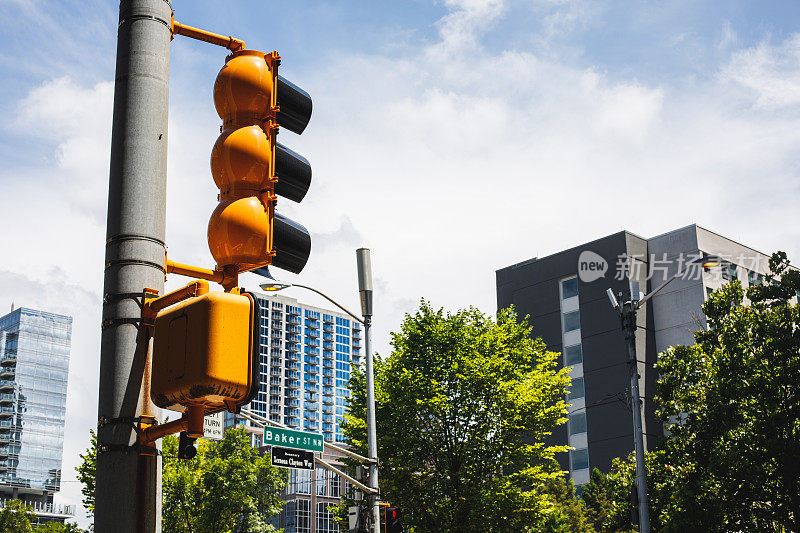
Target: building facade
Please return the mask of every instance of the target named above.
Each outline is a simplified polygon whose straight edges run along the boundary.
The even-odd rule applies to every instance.
[[[736,278],[744,287],[762,283],[768,268],[768,256],[696,225],[691,225],[648,239],[624,231],[542,258],[535,258],[496,271],[498,309],[514,305],[519,317],[529,316],[534,336],[542,337],[550,350],[563,353],[559,364],[571,367],[572,384],[568,396],[568,423],[554,430],[548,443],[569,445],[574,449],[558,458],[562,468],[569,471],[576,486],[587,483],[592,468],[608,471],[614,458],[626,456],[634,447],[630,401],[630,365],[618,314],[612,308],[606,293],[608,289],[628,300],[633,280],[645,294],[679,272],[684,272],[643,306],[638,313],[637,354],[640,392],[643,408],[643,430],[646,449],[651,449],[665,431],[655,413],[654,398],[656,378],[654,367],[658,354],[670,346],[694,344],[693,332],[706,327],[701,305],[713,290]],[[719,268],[705,269],[693,262],[705,253],[720,256],[724,262]]]
[[[253,412],[294,429],[319,433],[329,442],[343,442],[341,424],[349,395],[348,383],[352,370],[360,366],[362,357],[362,326],[346,314],[299,303],[296,299],[275,295],[257,294],[261,310],[260,324],[261,384],[258,394],[248,406]],[[292,469],[284,497],[286,504],[275,524],[286,533],[324,533],[338,531],[328,508],[340,504],[345,482],[325,469],[317,468],[315,472]],[[255,446],[262,446],[261,432],[248,421],[231,419],[227,422],[248,425],[252,431]],[[339,455],[326,452],[323,458],[329,461],[338,461]]]
[[[40,521],[61,521],[74,516],[74,506],[57,506],[53,504],[53,495],[60,490],[63,445],[72,321],[71,317],[25,308],[19,308],[0,318],[0,505],[9,499],[21,499],[33,507]]]

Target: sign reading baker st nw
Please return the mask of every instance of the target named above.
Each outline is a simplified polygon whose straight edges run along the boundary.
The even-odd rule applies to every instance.
[[[288,429],[272,427],[265,427],[263,443],[266,446],[278,446],[288,448],[322,452],[324,448],[323,439],[322,435],[317,433],[305,432]]]

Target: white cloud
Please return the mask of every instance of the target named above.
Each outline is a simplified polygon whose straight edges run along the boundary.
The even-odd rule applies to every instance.
[[[694,222],[764,251],[784,248],[800,261],[796,230],[786,222],[800,219],[796,150],[800,135],[790,108],[800,101],[800,36],[779,43],[735,51],[719,73],[676,88],[668,79],[659,84],[607,73],[604,67],[560,59],[554,43],[546,55],[515,47],[492,51],[483,46],[483,37],[501,25],[508,8],[502,1],[447,1],[449,12],[438,23],[439,39],[399,56],[332,54],[305,85],[315,98],[315,114],[302,137],[283,132],[279,141],[311,159],[315,181],[302,204],[280,200],[279,211],[306,225],[313,234],[312,257],[300,279],[358,310],[354,249],[364,245],[372,248],[376,290],[375,345],[383,354],[388,352],[389,334],[424,296],[434,304],[454,308],[472,305],[493,313],[495,304],[494,271],[514,262],[551,253],[625,228],[647,237]],[[65,473],[85,444],[80,440],[95,416],[100,307],[111,116],[112,83],[83,85],[75,78],[59,78],[31,90],[23,100],[14,126],[36,143],[35,157],[21,180],[17,169],[0,169],[0,179],[10,194],[0,195],[0,210],[6,228],[0,266],[14,282],[0,285],[0,305],[59,306],[68,298],[76,320],[67,422],[75,433],[65,447]],[[206,242],[206,225],[217,200],[207,161],[220,125],[210,100],[201,105],[173,97],[169,129],[167,241],[172,258],[202,266],[213,266]],[[586,4],[537,2],[536,7],[552,17],[540,39],[560,39],[585,18]],[[297,290],[289,294],[309,303],[327,304]],[[245,275],[245,286],[256,288],[257,276]],[[170,277],[171,288],[186,282],[186,278]]]
[[[777,109],[797,105],[800,101],[800,34],[795,34],[776,46],[763,42],[756,46],[735,52],[729,63],[721,72],[721,80],[737,83],[757,94],[756,106],[763,109]]]

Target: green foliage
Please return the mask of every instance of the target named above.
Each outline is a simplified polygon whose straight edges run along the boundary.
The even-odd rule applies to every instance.
[[[21,500],[15,499],[5,501],[5,505],[0,512],[0,531],[10,533],[29,533],[34,532],[30,522],[36,518],[32,512],[32,508],[26,505]]]
[[[87,512],[88,516],[93,517],[95,497],[95,479],[96,467],[97,445],[96,435],[94,430],[90,430],[90,442],[89,446],[84,453],[79,455],[81,462],[75,469],[77,473],[77,479],[81,482],[82,486],[81,492],[83,497],[82,502]]]
[[[588,483],[584,485],[581,494],[581,498],[585,504],[587,517],[597,531],[612,531],[624,528],[627,524],[614,520],[615,515],[622,513],[616,509],[616,500],[611,493],[614,486],[613,481],[610,476],[595,468],[592,472]],[[629,512],[629,508],[624,510]]]
[[[553,454],[567,450],[567,446],[547,447],[542,443],[553,427],[566,422],[565,389],[570,379],[566,370],[556,371],[557,353],[547,352],[542,339],[531,339],[529,326],[517,323],[513,310],[501,310],[496,320],[472,308],[452,314],[433,309],[424,300],[416,314],[406,316],[399,333],[393,334],[391,356],[385,360],[375,357],[376,413],[382,499],[403,509],[404,523],[417,532],[501,531],[520,532],[539,524],[553,507],[544,491],[545,484],[561,475]],[[356,372],[351,379],[352,396],[344,430],[348,440],[360,454],[366,454],[366,405],[364,375]]]
[[[32,522],[36,521],[36,515],[32,512],[32,508],[19,499],[13,499],[5,502],[5,506],[0,511],[0,532],[7,533],[86,533],[74,523],[67,523],[49,522],[33,527]]]
[[[34,529],[34,533],[85,533],[85,530],[81,529],[74,523],[47,522],[38,526]]]
[[[545,490],[551,501],[552,507],[546,518],[542,527],[538,530],[542,533],[594,533],[595,530],[589,518],[588,508],[582,499],[576,498],[575,489],[572,481],[560,477],[548,481],[545,485]]]
[[[187,461],[177,459],[177,436],[165,437],[162,442],[164,461],[162,486],[163,494],[162,520],[164,530],[170,532],[221,533],[230,531],[256,533],[275,531],[266,521],[279,512],[283,504],[279,494],[286,485],[285,470],[270,466],[270,459],[259,455],[250,445],[250,438],[244,427],[227,430],[221,442],[198,440],[198,453],[194,459]]]
[[[194,459],[187,461],[177,459],[178,437],[166,436],[162,441],[163,464],[162,471],[162,519],[164,532],[217,533],[239,532],[258,533],[273,532],[274,528],[267,523],[269,518],[280,512],[283,504],[280,495],[286,484],[286,470],[271,466],[269,457],[262,457],[250,444],[250,438],[244,427],[226,430],[223,440],[218,442],[201,439],[197,441],[198,454]],[[96,441],[93,431],[90,448],[81,456],[83,463],[78,467],[79,479],[83,484],[84,505],[94,505]]]
[[[656,451],[646,455],[652,528],[659,531],[800,531],[800,404],[800,308],[790,300],[800,292],[800,272],[790,269],[785,253],[775,253],[769,262],[772,272],[764,286],[749,287],[745,292],[737,280],[712,293],[703,308],[709,329],[696,332],[697,346],[674,346],[659,356],[656,401],[663,421],[675,422]],[[621,521],[635,469],[632,456],[615,464],[610,478],[612,498],[616,501],[616,518]]]

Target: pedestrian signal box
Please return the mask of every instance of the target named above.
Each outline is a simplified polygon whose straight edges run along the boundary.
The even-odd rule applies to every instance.
[[[182,412],[190,405],[203,405],[206,413],[224,410],[236,413],[240,406],[249,403],[258,391],[260,381],[258,325],[256,321],[260,315],[257,299],[249,293],[208,292],[188,299],[159,311],[156,317],[153,345],[151,394],[153,402],[159,407]]]

